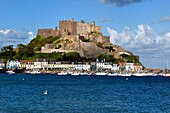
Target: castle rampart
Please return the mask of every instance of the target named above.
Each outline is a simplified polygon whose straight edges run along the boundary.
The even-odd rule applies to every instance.
[[[39,35],[45,38],[51,36],[60,36],[60,31],[59,30],[47,29],[38,29],[38,35]]]
[[[77,35],[81,36],[88,37],[88,34],[92,32],[97,32],[102,33],[101,31],[101,27],[99,26],[95,26],[95,22],[93,21],[92,20],[91,24],[89,24],[85,22],[83,21],[85,20],[82,20],[79,22],[74,21],[73,17],[71,20],[61,20],[59,23],[59,29],[58,31],[57,26],[55,30],[53,29],[39,29],[38,31],[38,35],[41,35],[43,37],[55,36],[59,36],[63,37],[67,35]]]

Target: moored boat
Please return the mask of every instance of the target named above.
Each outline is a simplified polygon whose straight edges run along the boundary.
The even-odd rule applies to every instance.
[[[74,72],[70,75],[75,76],[79,76],[81,74],[78,72]]]
[[[107,75],[107,73],[103,72],[96,72],[95,75]]]
[[[69,75],[69,73],[67,72],[62,72],[62,70],[59,74],[58,72],[57,75]]]
[[[131,72],[130,74],[128,73],[126,74],[122,74],[122,76],[132,76]]]
[[[118,73],[108,73],[107,76],[118,76]]]
[[[41,72],[37,70],[34,70],[29,73],[31,74],[43,74]]]
[[[16,73],[12,70],[8,70],[7,72],[6,70],[6,73],[10,74],[14,74]]]

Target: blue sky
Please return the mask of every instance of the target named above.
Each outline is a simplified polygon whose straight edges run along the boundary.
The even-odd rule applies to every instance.
[[[126,49],[131,51],[135,54],[140,56],[140,61],[147,67],[164,68],[170,60],[170,44],[170,10],[169,3],[170,5],[170,0],[0,0],[0,38],[1,42],[0,47],[11,44],[16,45],[20,43],[28,43],[31,39],[35,37],[38,28],[53,28],[58,25],[59,20],[74,18],[76,22],[77,21],[84,20],[87,22],[95,21],[97,25],[102,26],[102,30],[105,35],[111,36],[111,41],[115,44],[119,45]]]

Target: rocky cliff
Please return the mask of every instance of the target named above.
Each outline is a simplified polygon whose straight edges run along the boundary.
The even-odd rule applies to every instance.
[[[110,43],[100,42],[96,42],[97,40],[93,41],[98,37],[92,37],[86,42],[83,41],[85,40],[81,40],[81,38],[75,35],[71,35],[73,36],[67,36],[63,37],[58,40],[57,40],[52,44],[45,44],[45,46],[41,48],[41,53],[59,52],[77,52],[79,53],[81,57],[92,58],[97,58],[99,55],[104,54],[108,54],[113,55],[114,58],[120,58],[122,53],[130,55],[132,55],[134,54],[130,52],[117,45],[115,45],[109,42]],[[57,44],[55,43],[58,42]]]

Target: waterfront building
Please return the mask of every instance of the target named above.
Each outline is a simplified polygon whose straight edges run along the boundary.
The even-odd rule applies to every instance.
[[[100,70],[104,69],[105,63],[103,62],[96,62],[96,68]]]
[[[118,68],[120,72],[127,70],[126,69],[126,62],[118,62]]]
[[[7,63],[6,68],[9,69],[16,69],[20,68],[20,62],[17,60],[9,60],[11,61],[7,61]]]
[[[134,63],[134,71],[137,72],[142,72],[143,70],[143,66],[139,63]]]
[[[117,64],[112,64],[112,62],[107,62],[101,61],[103,62],[96,62],[96,68],[99,70],[111,70],[115,71],[118,70]]]
[[[90,70],[95,71],[96,69],[96,62],[90,62]]]
[[[54,70],[55,68],[55,66],[56,62],[54,61],[48,61],[48,69],[50,70]]]
[[[112,64],[112,69],[110,70],[114,71],[118,71],[118,65],[116,64]]]
[[[91,66],[89,65],[91,64],[75,64],[75,70],[82,70],[89,71]]]
[[[34,61],[32,60],[20,60],[20,66],[23,70],[24,69],[30,70],[34,68]]]
[[[0,69],[4,69],[5,68],[5,64],[3,60],[0,60]]]
[[[34,69],[44,69],[42,70],[47,69],[48,69],[48,60],[46,59],[35,59],[34,64]]]
[[[61,70],[66,70],[70,69],[70,66],[69,62],[65,61],[59,62],[60,61],[56,62],[55,61],[54,68],[54,69]]]
[[[130,71],[134,70],[134,63],[126,63],[126,71]]]

